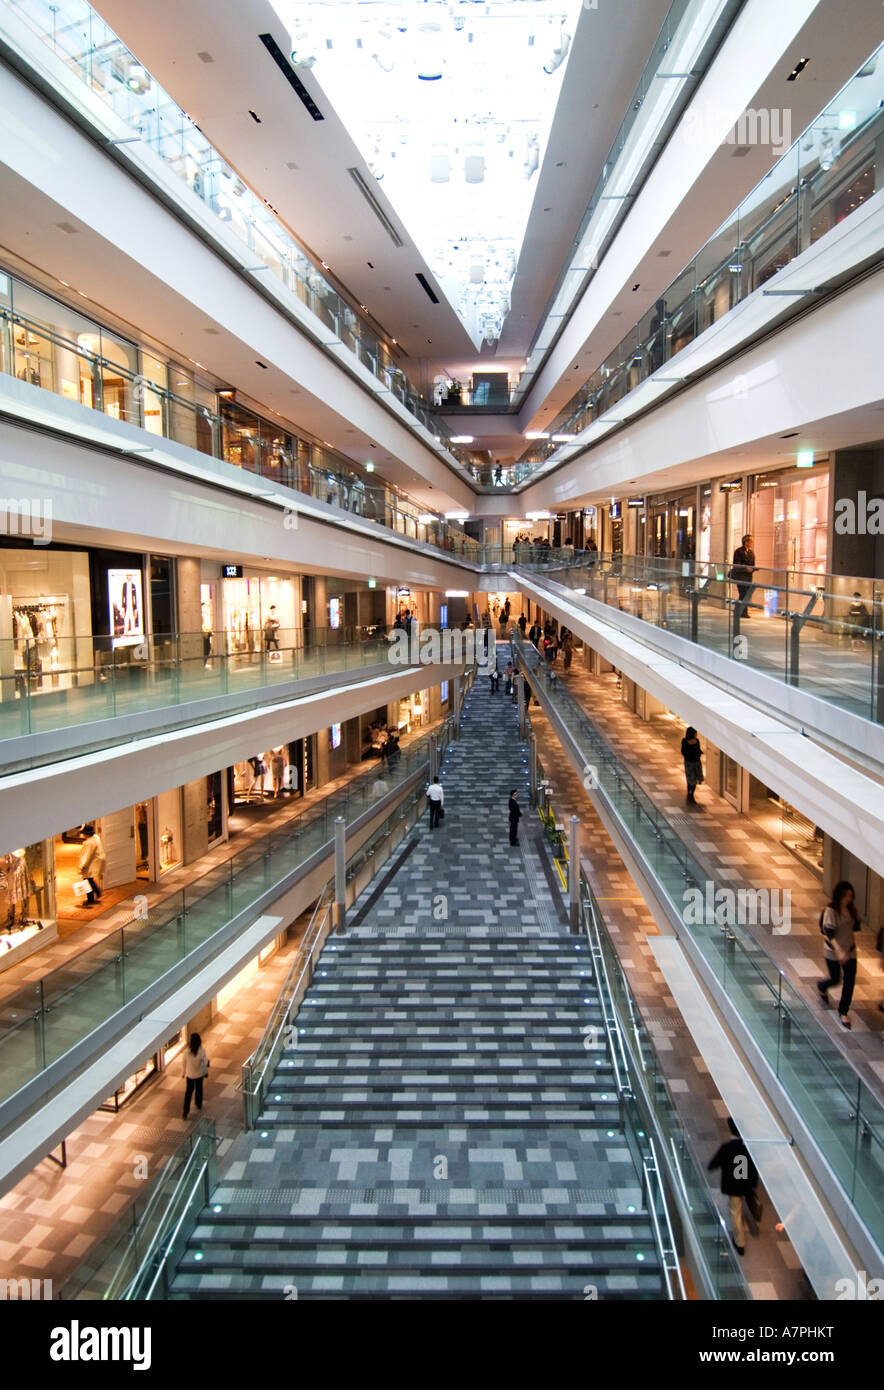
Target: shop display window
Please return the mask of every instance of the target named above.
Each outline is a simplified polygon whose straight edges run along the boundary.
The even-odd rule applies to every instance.
[[[38,843],[0,855],[0,970],[45,942],[56,937],[54,876],[47,860],[47,841]]]
[[[60,551],[33,547],[29,549],[5,548],[0,552],[2,581],[0,593],[0,643],[5,654],[2,699],[9,700],[67,688],[78,682],[78,668],[92,670],[91,612],[89,585],[89,561],[86,552]]]
[[[153,1056],[140,1068],[123,1082],[111,1096],[99,1106],[99,1111],[117,1113],[138,1093],[145,1084],[158,1074],[157,1056]]]
[[[180,789],[176,788],[159,794],[155,801],[159,868],[161,874],[181,864],[182,859],[181,798]]]

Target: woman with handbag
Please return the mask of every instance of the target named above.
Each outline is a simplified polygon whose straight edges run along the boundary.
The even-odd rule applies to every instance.
[[[106,859],[102,841],[92,824],[87,824],[82,828],[86,838],[81,850],[78,862],[81,879],[89,884],[89,891],[84,899],[83,906],[92,906],[101,898],[102,893],[99,882],[103,875]]]
[[[817,988],[824,1003],[828,1004],[828,990],[841,984],[841,994],[838,1005],[838,1018],[841,1026],[850,1031],[852,1025],[849,1014],[856,980],[858,962],[855,935],[861,928],[860,916],[856,906],[853,886],[848,881],[840,881],[834,888],[831,899],[820,916],[820,930],[824,939],[824,956],[828,974],[827,978],[817,982]]]
[[[702,761],[702,750],[696,730],[693,726],[689,726],[686,731],[681,744],[681,753],[684,763],[687,791],[686,801],[694,804],[696,787],[703,782]]]
[[[188,1119],[191,1099],[195,1097],[196,1109],[201,1112],[203,1100],[203,1084],[209,1069],[209,1060],[201,1042],[199,1033],[192,1033],[190,1038],[188,1047],[184,1054],[183,1073],[186,1082],[183,1112],[183,1119]]]

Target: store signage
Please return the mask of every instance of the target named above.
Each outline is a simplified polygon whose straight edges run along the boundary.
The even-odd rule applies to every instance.
[[[234,564],[226,564],[222,566],[222,578],[238,579],[243,577],[243,569],[242,565]]]
[[[611,520],[620,519],[621,513],[619,502],[612,502],[610,508],[610,516]]]
[[[645,504],[645,500],[642,497],[638,499],[629,499],[627,506],[635,508],[644,508]]]
[[[743,485],[741,479],[720,483],[720,492],[729,492],[741,490]]]

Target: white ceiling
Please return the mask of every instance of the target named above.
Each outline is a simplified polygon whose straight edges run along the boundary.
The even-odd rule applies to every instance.
[[[463,373],[465,363],[493,370],[496,354],[485,351],[479,364],[472,342],[411,237],[406,222],[375,179],[320,85],[321,68],[296,70],[326,119],[314,122],[257,38],[269,31],[285,54],[291,53],[288,32],[267,0],[237,0],[236,5],[193,0],[184,8],[170,0],[157,0],[149,7],[134,7],[125,0],[98,0],[100,13],[248,184],[277,209],[282,220],[347,289],[414,361],[402,364],[425,389],[439,370]],[[641,6],[603,6],[581,9],[543,164],[531,181],[535,191],[498,355],[509,365],[521,365],[634,88],[668,8],[668,0],[643,0]],[[406,244],[398,249],[367,205],[347,170],[358,167]],[[420,271],[435,289],[441,303],[432,305],[415,277]]]

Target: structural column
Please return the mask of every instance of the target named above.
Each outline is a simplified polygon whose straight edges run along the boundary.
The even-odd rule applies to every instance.
[[[569,905],[570,929],[572,934],[578,934],[580,929],[580,824],[577,815],[572,815],[570,819],[569,850]]]
[[[344,817],[337,816],[334,823],[334,874],[335,928],[340,931],[344,929],[346,917],[346,823]]]

